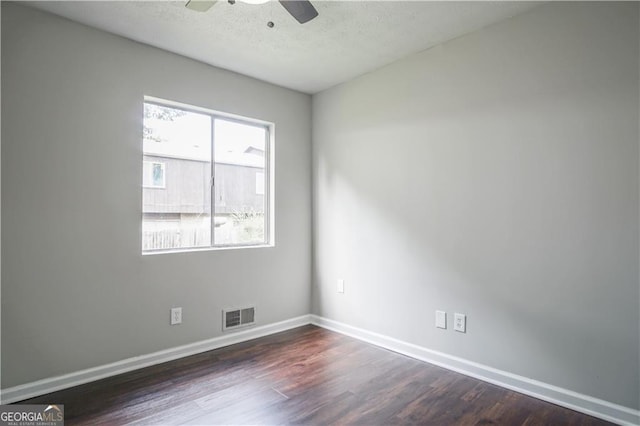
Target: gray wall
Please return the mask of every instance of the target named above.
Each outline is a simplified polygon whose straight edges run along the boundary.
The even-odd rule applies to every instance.
[[[259,325],[308,314],[310,295],[310,117],[310,97],[177,56],[20,6],[2,2],[2,266],[2,388],[221,335],[221,308],[255,302]],[[273,122],[276,126],[276,248],[141,256],[142,103],[145,94]],[[171,306],[183,306],[184,324],[172,328],[168,325]]]
[[[639,399],[639,256],[638,3],[568,3],[546,4],[527,13],[405,59],[313,97],[314,232],[313,313],[473,361],[638,409]],[[452,331],[451,321],[454,311],[468,314],[467,335]],[[449,330],[434,329],[434,310],[446,310],[449,314]],[[336,293],[336,279],[345,278],[345,294]]]

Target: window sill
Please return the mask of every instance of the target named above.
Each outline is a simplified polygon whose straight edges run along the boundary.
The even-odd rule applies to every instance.
[[[268,244],[242,245],[232,246],[200,247],[202,248],[183,248],[179,249],[159,250],[147,251],[141,252],[142,256],[149,256],[167,254],[192,253],[195,252],[220,251],[235,250],[254,249],[269,248],[274,248],[276,244],[270,243]]]

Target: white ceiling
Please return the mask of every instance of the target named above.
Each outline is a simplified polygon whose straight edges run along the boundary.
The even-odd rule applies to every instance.
[[[470,2],[436,1],[312,1],[319,13],[318,17],[304,25],[297,23],[276,0],[259,6],[237,2],[234,6],[221,0],[205,14],[184,8],[186,1],[114,1],[46,1],[28,3],[34,7],[113,33],[223,68],[306,93],[315,93],[381,67],[407,55],[423,50],[523,12],[540,3],[536,2],[474,1]],[[267,21],[275,22],[274,28],[268,28]]]

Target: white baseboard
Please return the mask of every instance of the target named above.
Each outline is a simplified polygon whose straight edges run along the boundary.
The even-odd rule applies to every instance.
[[[284,331],[310,323],[411,357],[543,400],[596,417],[622,425],[640,425],[640,411],[517,375],[389,337],[315,315],[304,315],[292,319],[240,331],[206,340],[124,360],[68,374],[40,380],[9,388],[0,390],[0,403],[5,404],[15,402],[146,367]]]
[[[583,413],[622,425],[640,425],[640,411],[538,381],[525,377],[510,373],[416,345],[315,315],[311,315],[311,323],[316,325],[426,362],[509,389]]]
[[[72,373],[40,380],[1,390],[0,395],[1,404],[6,404],[23,400],[112,376],[196,354],[257,338],[309,324],[310,320],[309,314],[298,317],[279,322],[252,328],[193,343],[119,361],[101,366],[91,368]]]

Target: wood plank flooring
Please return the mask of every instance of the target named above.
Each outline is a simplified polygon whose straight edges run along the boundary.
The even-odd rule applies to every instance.
[[[28,400],[21,403],[59,403],[65,405],[66,424],[117,425],[126,424],[145,425],[292,424],[320,425],[333,424],[384,425],[399,424],[442,425],[605,425],[609,423],[373,346],[315,326],[305,326],[296,329],[109,378]]]

